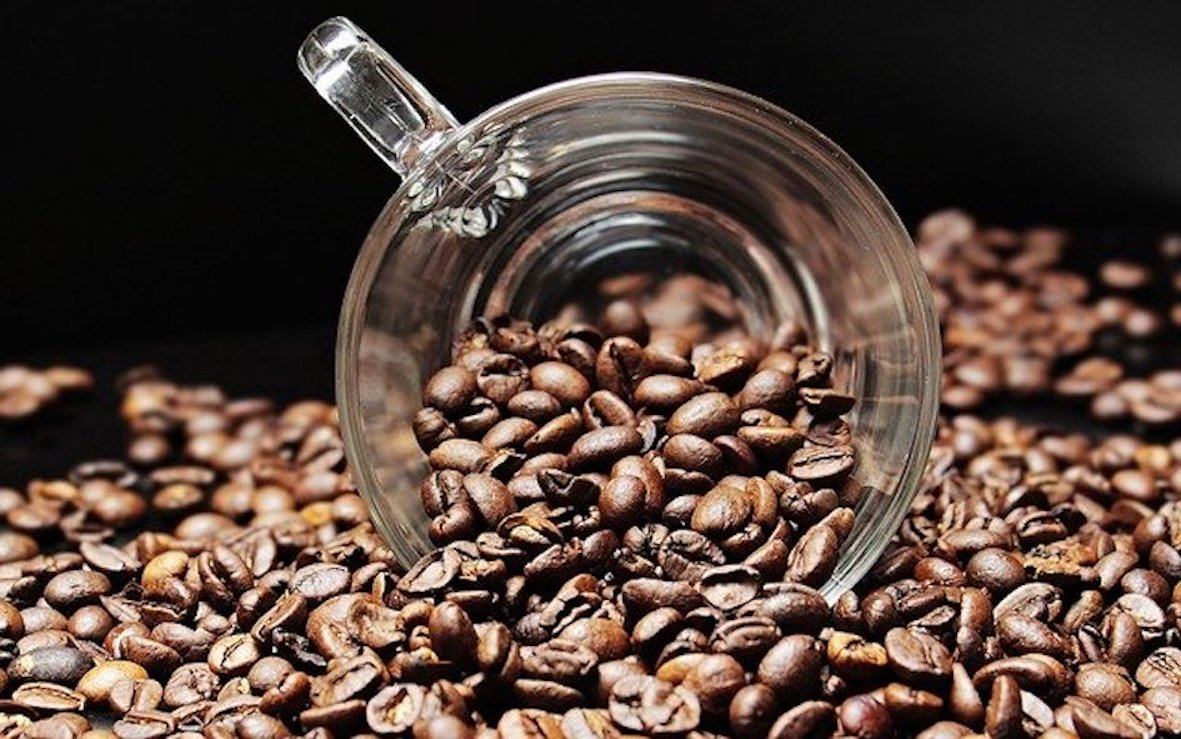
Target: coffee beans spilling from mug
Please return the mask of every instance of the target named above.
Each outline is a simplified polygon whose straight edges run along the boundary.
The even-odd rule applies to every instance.
[[[631,275],[599,285],[598,294],[536,329],[515,321],[480,322],[456,343],[453,363],[429,379],[415,427],[433,469],[420,490],[437,548],[406,571],[374,530],[348,470],[334,408],[311,400],[280,409],[262,399],[231,399],[215,386],[180,386],[145,367],[120,382],[129,439],[126,461],[95,460],[0,495],[0,734],[17,737],[504,737],[902,737],[1148,737],[1181,735],[1181,443],[1120,434],[1101,440],[948,410],[939,427],[924,486],[891,547],[864,582],[829,607],[815,589],[831,566],[858,495],[839,373],[797,327],[785,326],[764,345],[741,334],[738,305],[718,286],[696,278]],[[1082,386],[1123,382],[1109,366],[1081,366],[1078,288],[1043,243],[1053,232],[981,230],[960,214],[941,214],[920,228],[920,246],[941,296],[952,399],[1083,396]],[[1000,349],[1008,301],[1037,306],[1012,354]],[[1112,290],[1137,290],[1145,274],[1122,263],[1095,276]],[[974,297],[955,273],[966,260],[982,284]]]

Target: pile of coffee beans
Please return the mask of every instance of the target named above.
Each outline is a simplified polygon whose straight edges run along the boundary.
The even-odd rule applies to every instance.
[[[1158,336],[1165,324],[1160,311],[1133,299],[1136,292],[1152,280],[1148,267],[1123,259],[1100,264],[1096,280],[1090,281],[1066,267],[1073,260],[1068,232],[1039,226],[1020,232],[1002,228],[980,228],[970,216],[960,211],[944,211],[928,217],[920,226],[916,240],[920,257],[930,276],[943,328],[944,354],[943,405],[950,410],[978,409],[989,399],[1003,394],[1029,396],[1055,390],[1065,398],[1096,398],[1093,405],[1095,416],[1107,420],[1131,416],[1148,423],[1163,423],[1161,406],[1176,407],[1170,420],[1181,419],[1181,405],[1170,388],[1157,400],[1154,383],[1126,387],[1117,394],[1107,394],[1123,376],[1123,369],[1113,362],[1091,358],[1101,331],[1112,331],[1137,340]],[[1167,238],[1161,245],[1166,258],[1176,259],[1171,243]],[[1100,294],[1098,287],[1108,287],[1108,294]]]
[[[1107,320],[1091,289],[1136,290],[1145,276],[1123,263],[1088,277],[1065,272],[1069,245],[1061,231],[980,229],[962,213],[941,213],[920,226],[920,249],[938,294],[948,361],[947,402],[921,492],[893,544],[865,581],[829,606],[815,589],[831,570],[858,496],[839,368],[790,323],[764,343],[743,334],[740,309],[723,287],[696,277],[619,276],[542,326],[507,319],[480,321],[454,343],[451,363],[427,380],[415,430],[433,468],[420,489],[436,549],[405,571],[375,531],[346,464],[335,409],[314,400],[279,409],[264,399],[231,399],[215,386],[182,386],[145,367],[126,374],[119,386],[129,442],[125,460],[88,462],[0,495],[0,735],[18,737],[279,737],[412,736],[416,739],[595,737],[1003,737],[1140,739],[1181,734],[1181,441],[1116,433],[1098,438],[958,410],[1016,396],[1092,400],[1128,381],[1122,367],[1093,351]],[[1169,391],[1174,372],[1162,366],[1147,382]]]
[[[55,366],[40,370],[21,365],[0,366],[0,422],[22,421],[31,417],[62,399],[88,392],[93,388],[93,379],[89,373],[79,368],[67,366]]]

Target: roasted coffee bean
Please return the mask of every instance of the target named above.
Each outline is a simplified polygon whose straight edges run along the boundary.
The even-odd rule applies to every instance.
[[[144,667],[151,675],[165,678],[181,665],[183,659],[177,651],[166,645],[151,638],[132,635],[121,641],[120,648],[116,650],[118,657],[129,660]]]
[[[613,477],[601,488],[598,503],[603,525],[619,531],[639,522],[644,513],[647,494],[647,489],[640,478],[625,474]]]
[[[609,706],[610,716],[615,723],[628,730],[654,734],[673,734],[691,731],[697,727],[701,719],[700,703],[692,692],[652,677],[633,676],[623,678],[613,685]]]
[[[832,704],[822,701],[805,701],[792,708],[778,718],[772,726],[768,734],[769,739],[816,739],[833,734],[836,727],[836,717]]]
[[[207,665],[200,663],[191,663],[182,666],[169,677],[164,687],[162,698],[163,704],[171,708],[177,708],[204,700],[210,700],[215,697],[220,686],[220,680]]]
[[[310,697],[313,705],[319,707],[343,703],[372,694],[386,680],[386,667],[377,659],[370,655],[363,655],[338,662],[323,676],[312,681]]]
[[[213,643],[209,650],[208,663],[211,670],[219,676],[230,677],[246,674],[261,655],[259,646],[255,639],[248,634],[234,634],[222,638]]]
[[[986,588],[995,593],[1007,594],[1024,582],[1025,576],[1022,564],[1018,558],[1011,553],[999,548],[986,548],[977,552],[969,559],[965,572],[969,582],[980,587]]]
[[[113,725],[114,734],[122,739],[144,739],[167,736],[175,730],[176,726],[175,719],[168,713],[152,710],[136,710],[128,713]]]
[[[94,665],[94,660],[77,648],[65,646],[36,649],[20,655],[7,666],[7,674],[10,681],[17,682],[52,682],[73,685]]]
[[[131,711],[148,710],[155,710],[162,700],[163,689],[159,682],[151,679],[139,681],[123,680],[113,685],[108,703],[115,712],[126,714]]]
[[[425,718],[427,691],[422,686],[406,683],[397,683],[384,688],[370,699],[366,707],[366,722],[372,731],[383,734],[398,734],[409,731],[420,718]]]
[[[521,651],[521,672],[527,677],[558,682],[570,686],[577,686],[587,680],[597,665],[598,658],[595,652],[575,642],[559,639],[555,639],[534,647],[524,647]]]
[[[637,422],[637,416],[635,410],[620,396],[608,390],[599,390],[592,393],[582,405],[581,417],[586,429],[598,429],[610,426],[634,426]]]
[[[46,602],[53,607],[70,612],[83,606],[92,605],[98,602],[99,597],[111,592],[111,581],[100,572],[80,570],[72,570],[55,575],[45,586],[44,595]]]
[[[1041,653],[1061,658],[1066,656],[1070,649],[1068,641],[1043,622],[1018,613],[1008,613],[996,621],[997,634],[1007,653],[1016,654]]]
[[[1020,722],[1022,717],[1020,691],[1017,681],[1011,677],[1006,675],[998,678],[992,686],[992,694],[986,709],[985,723],[988,735],[1000,739],[1017,739],[1025,735]]]
[[[476,378],[469,370],[456,366],[444,368],[431,377],[424,390],[424,404],[438,409],[448,415],[454,414],[468,404],[476,394],[477,390]]]
[[[752,601],[758,594],[761,584],[761,578],[758,572],[752,568],[740,565],[728,565],[709,569],[703,573],[698,584],[699,590],[709,605],[725,612],[732,612]]]
[[[643,439],[634,428],[623,426],[609,426],[590,431],[580,437],[573,443],[567,456],[571,468],[577,470],[607,469],[619,459],[640,452],[643,446]]]
[[[477,637],[473,624],[464,610],[453,603],[442,603],[431,611],[428,626],[434,650],[443,658],[462,664],[472,663],[476,654]]]
[[[690,669],[681,682],[681,686],[690,690],[697,696],[703,712],[713,716],[726,716],[733,698],[746,684],[744,670],[741,664],[731,655],[707,655]]]
[[[1118,704],[1136,702],[1137,693],[1130,676],[1126,670],[1118,666],[1105,663],[1090,663],[1080,665],[1074,679],[1074,689],[1076,694],[1091,701],[1104,710],[1111,711]]]
[[[623,398],[629,398],[637,384],[648,374],[647,361],[643,347],[633,339],[625,336],[618,336],[609,339],[603,343],[594,364],[595,378],[600,388],[611,392]]]
[[[280,716],[289,716],[304,709],[308,705],[311,688],[311,682],[307,675],[302,672],[292,672],[282,679],[279,684],[270,688],[263,693],[259,705],[260,710],[268,714]]]
[[[655,374],[641,380],[634,390],[634,401],[641,406],[660,411],[672,411],[679,407],[696,395],[703,392],[704,386],[700,381],[689,378],[666,374]]]
[[[81,711],[85,706],[86,700],[83,694],[64,686],[49,682],[28,682],[15,689],[12,694],[12,701],[18,706],[36,711],[49,711],[53,712],[68,711]]]
[[[885,645],[890,666],[901,679],[913,681],[920,685],[937,684],[950,677],[952,664],[951,655],[943,644],[930,635],[904,628],[893,628],[886,634]]]
[[[604,618],[586,618],[574,622],[568,626],[559,634],[559,638],[582,645],[596,654],[599,661],[605,661],[625,658],[629,652],[631,644],[627,631],[616,621]]]
[[[817,635],[830,619],[828,607],[820,593],[806,585],[790,584],[772,593],[758,603],[758,615],[770,618],[786,633],[803,633]]]
[[[738,427],[739,409],[725,393],[710,392],[695,396],[678,406],[669,418],[666,426],[668,434],[690,434],[708,439],[732,432]]]
[[[844,732],[849,735],[869,739],[875,737],[888,737],[893,735],[894,731],[890,713],[883,703],[871,695],[855,695],[845,700],[837,709],[839,723]]]
[[[744,527],[751,518],[751,500],[742,489],[726,485],[719,485],[703,497],[697,504],[694,510],[691,524],[694,529],[710,536],[726,536]]]
[[[853,467],[854,455],[852,449],[846,446],[826,447],[814,446],[801,449],[792,454],[788,469],[789,474],[797,480],[812,482],[833,480],[841,477]]]
[[[731,702],[728,712],[729,721],[735,735],[741,739],[753,739],[766,735],[776,716],[778,701],[772,689],[760,683],[754,683],[738,690]]]
[[[880,676],[887,666],[888,658],[885,648],[879,643],[867,641],[858,635],[844,632],[834,632],[829,638],[826,646],[828,662],[833,671],[849,680],[864,681]]]
[[[767,652],[758,665],[758,680],[780,693],[790,691],[795,695],[806,697],[814,694],[819,690],[820,672],[824,659],[821,647],[814,638],[804,635],[791,635],[785,637]]]
[[[103,662],[87,671],[77,682],[76,689],[90,704],[102,705],[108,701],[111,690],[115,684],[123,680],[137,681],[149,678],[147,672],[142,666],[125,660],[112,659]]]
[[[577,407],[591,394],[591,386],[586,377],[571,365],[560,362],[548,361],[533,366],[530,371],[530,381],[533,388],[547,393],[558,400],[564,407]]]

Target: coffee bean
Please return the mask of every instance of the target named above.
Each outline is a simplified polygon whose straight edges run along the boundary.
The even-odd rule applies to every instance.
[[[830,617],[828,607],[820,593],[809,587],[797,584],[788,584],[759,602],[757,614],[770,618],[786,633],[804,633],[817,635],[823,627],[829,623]]]
[[[739,409],[727,395],[717,392],[710,392],[695,396],[678,406],[669,418],[667,424],[667,430],[670,435],[681,434],[691,434],[709,439],[734,431],[738,424]]]
[[[752,601],[758,594],[761,583],[761,578],[758,572],[752,568],[740,565],[727,565],[709,569],[702,574],[698,587],[708,604],[724,612],[732,612]]]
[[[340,704],[373,694],[386,681],[386,668],[376,657],[369,655],[361,655],[338,662],[324,675],[312,681],[310,696],[313,706],[321,707]]]
[[[88,701],[92,704],[103,705],[109,698],[110,692],[115,683],[127,679],[134,681],[147,679],[148,675],[144,668],[134,663],[124,660],[113,659],[101,663],[87,671],[77,682],[76,689]]]
[[[629,653],[631,644],[627,631],[616,621],[604,618],[586,618],[574,622],[565,628],[559,635],[560,639],[583,645],[596,654],[599,661],[606,661],[624,658]]]
[[[655,374],[641,380],[635,389],[634,400],[638,405],[659,411],[673,411],[704,390],[703,384],[699,380],[667,374]]]
[[[421,686],[405,683],[397,683],[384,688],[370,699],[366,707],[366,722],[371,730],[384,734],[398,734],[408,731],[423,715],[427,694]]]
[[[141,681],[121,680],[112,687],[109,702],[110,707],[116,712],[125,714],[132,711],[144,711],[156,709],[162,698],[163,689],[159,682],[151,679]]]
[[[15,689],[12,694],[12,701],[18,706],[36,711],[81,711],[86,705],[85,695],[61,685],[49,682],[28,682]]]
[[[22,654],[10,663],[7,668],[8,679],[15,682],[53,682],[70,685],[77,683],[94,665],[94,660],[75,647],[64,646],[36,649]]]
[[[349,586],[349,572],[344,566],[327,563],[319,563],[306,566],[298,570],[292,575],[290,587],[294,592],[312,601],[323,600],[342,592]]]
[[[946,647],[930,635],[904,628],[893,628],[885,636],[885,646],[891,668],[902,680],[909,680],[921,685],[939,683],[950,677],[952,664],[951,656]]]
[[[805,701],[792,708],[778,718],[772,726],[768,734],[769,739],[790,739],[794,738],[811,739],[832,735],[836,727],[835,712],[831,704],[823,701]]]
[[[564,407],[577,407],[591,394],[591,384],[577,369],[566,363],[549,361],[536,364],[530,371],[530,380],[533,388],[547,393],[558,400]]]
[[[1015,654],[1042,653],[1058,657],[1066,657],[1070,648],[1066,639],[1042,622],[1018,613],[1008,613],[996,621],[997,634],[1007,652]]]
[[[428,406],[434,407],[448,415],[454,414],[468,404],[475,397],[477,390],[476,377],[469,371],[461,367],[453,366],[444,368],[431,377],[424,389],[424,403]]]
[[[1011,553],[999,548],[992,547],[979,550],[969,559],[965,573],[970,583],[1000,593],[1008,593],[1024,582],[1025,575],[1022,564],[1018,558]]]
[[[826,649],[828,661],[834,672],[850,680],[860,681],[869,680],[881,675],[888,663],[887,651],[880,643],[867,641],[859,635],[845,632],[834,632],[829,638]]]
[[[1154,651],[1145,658],[1135,670],[1136,681],[1144,688],[1170,687],[1181,688],[1181,650],[1173,647],[1161,647]]]
[[[39,550],[37,543],[33,538],[23,534],[9,531],[0,531],[0,564],[5,564],[16,561],[28,559],[37,555]]]
[[[278,716],[290,716],[304,709],[308,704],[311,688],[311,682],[307,675],[301,672],[292,672],[283,678],[278,685],[272,687],[265,691],[260,700],[259,707],[265,713]]]
[[[80,607],[97,603],[100,596],[105,595],[111,591],[111,581],[100,572],[79,570],[74,570],[61,573],[53,577],[45,586],[44,596],[49,605],[70,612]]]
[[[701,710],[699,702],[692,692],[652,677],[634,676],[623,678],[613,685],[609,707],[612,721],[628,730],[658,734],[683,733],[696,728],[701,719]]]
[[[735,735],[741,739],[752,739],[765,735],[776,717],[777,699],[772,689],[760,683],[755,683],[741,688],[734,696],[728,710],[729,721]]]
[[[246,674],[253,665],[261,656],[258,644],[249,634],[233,634],[217,640],[210,648],[208,659],[208,665],[213,672],[220,676],[234,676]]]
[[[599,496],[598,503],[603,525],[618,530],[625,529],[639,521],[644,512],[647,489],[640,478],[629,475],[620,475],[611,478],[602,488]]]
[[[720,485],[709,492],[699,501],[693,513],[691,524],[694,529],[702,533],[713,536],[724,536],[743,528],[751,518],[751,500],[742,489],[726,485]]]
[[[1091,663],[1080,665],[1074,680],[1074,687],[1076,694],[1091,701],[1104,710],[1110,711],[1118,704],[1135,702],[1137,697],[1136,690],[1127,671],[1121,667],[1105,663]]]
[[[428,624],[432,644],[435,650],[441,657],[463,664],[467,664],[473,661],[476,653],[477,636],[473,624],[463,609],[452,603],[443,603],[432,610]]]
[[[732,699],[745,685],[744,667],[731,655],[709,655],[701,660],[686,674],[680,685],[697,695],[703,713],[714,716],[726,716],[730,708]]]
[[[703,605],[704,600],[695,588],[687,582],[662,580],[651,578],[638,578],[624,584],[621,593],[624,602],[630,610],[640,614],[664,607],[671,607],[683,613]]]
[[[166,677],[182,664],[183,659],[177,651],[162,643],[150,638],[132,635],[122,641],[120,647],[117,651],[117,656],[135,662],[148,670],[149,674],[158,677]]]
[[[521,671],[524,676],[541,680],[552,681],[575,687],[585,682],[598,664],[598,655],[588,648],[575,642],[558,639],[554,639],[534,647],[524,647],[521,651]]]
[[[623,398],[630,398],[635,387],[648,373],[647,361],[645,353],[641,345],[633,339],[625,336],[618,336],[609,339],[603,343],[599,351],[594,365],[595,379],[600,387]]]
[[[582,405],[581,418],[585,427],[592,430],[611,426],[631,426],[637,424],[637,418],[636,411],[620,396],[608,390],[599,390],[592,393]]]
[[[570,466],[576,470],[606,469],[621,458],[637,453],[642,449],[643,439],[635,429],[622,426],[610,426],[590,431],[580,437],[573,443],[567,456]]]
[[[778,692],[790,691],[795,695],[807,697],[819,690],[820,670],[824,660],[820,645],[811,637],[804,635],[791,635],[785,637],[767,652],[758,665],[758,679]]]
[[[171,715],[164,712],[152,710],[137,710],[127,714],[113,725],[114,734],[121,739],[148,739],[167,736],[175,730],[175,721]]]
[[[894,729],[890,714],[885,705],[873,696],[867,695],[855,695],[845,700],[837,710],[838,720],[843,731],[852,736],[863,737],[867,739],[893,736]]]
[[[171,708],[177,708],[204,700],[210,700],[215,697],[220,686],[220,680],[207,665],[200,663],[184,664],[170,676],[165,684],[162,696],[163,704]]]
[[[431,451],[429,457],[432,465],[440,469],[453,469],[462,472],[480,472],[489,464],[493,457],[493,451],[476,441],[456,438],[445,440]]]
[[[855,462],[852,448],[846,446],[830,447],[813,446],[801,449],[792,454],[788,469],[789,474],[795,479],[809,482],[837,479],[849,471]]]
[[[989,735],[1003,739],[1016,739],[1023,736],[1020,692],[1016,679],[1006,675],[998,678],[992,688],[992,694],[986,709],[985,724]]]

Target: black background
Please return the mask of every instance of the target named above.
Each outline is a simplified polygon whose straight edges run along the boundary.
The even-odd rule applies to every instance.
[[[235,362],[259,345],[252,372],[294,372],[293,388],[327,394],[331,329],[356,248],[397,181],[308,86],[294,67],[295,49],[314,24],[333,14],[349,15],[413,72],[462,120],[512,95],[571,76],[615,70],[659,70],[709,78],[754,92],[790,109],[831,136],[867,169],[911,227],[929,209],[958,204],[1001,224],[1051,221],[1101,234],[1181,226],[1181,4],[1171,2],[1102,3],[618,2],[489,3],[395,2],[10,2],[0,12],[4,48],[0,77],[5,104],[0,134],[0,309],[4,336],[0,359],[102,358],[129,363],[164,346],[187,348],[184,362],[210,374],[242,372]],[[315,350],[304,366],[289,357],[300,340]]]

